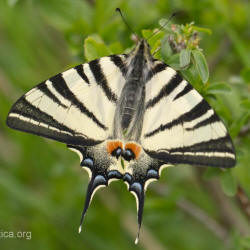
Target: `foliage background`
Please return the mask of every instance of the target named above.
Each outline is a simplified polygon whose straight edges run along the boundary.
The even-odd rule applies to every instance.
[[[0,138],[0,244],[2,249],[152,249],[203,249],[250,249],[250,229],[249,225],[250,211],[249,197],[250,193],[250,125],[249,121],[250,107],[250,4],[248,0],[205,0],[201,1],[187,0],[166,1],[162,0],[133,1],[111,0],[102,1],[58,0],[0,0],[0,10]],[[87,214],[82,234],[77,233],[79,220],[88,181],[87,174],[80,169],[78,157],[59,143],[11,130],[4,125],[8,111],[15,100],[36,84],[53,75],[85,61],[89,58],[112,52],[119,53],[133,46],[131,35],[118,14],[113,10],[117,7],[121,7],[129,23],[137,31],[159,27],[158,21],[176,11],[182,11],[182,15],[177,16],[172,22],[182,24],[193,22],[198,26],[211,29],[212,35],[202,33],[201,47],[209,65],[210,75],[208,83],[202,84],[196,72],[196,81],[191,82],[207,99],[227,125],[235,143],[238,161],[235,169],[225,171],[185,166],[179,166],[165,170],[159,182],[151,184],[147,192],[140,243],[135,247],[134,242],[137,225],[134,199],[121,182],[115,182],[109,187],[98,191]],[[9,239],[1,237],[1,231],[32,231],[32,239]],[[91,49],[90,43],[83,54],[84,40],[90,35],[96,39],[95,33],[103,40]],[[164,59],[172,59],[170,55]]]

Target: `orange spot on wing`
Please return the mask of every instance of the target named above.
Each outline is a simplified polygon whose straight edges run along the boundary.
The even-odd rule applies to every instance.
[[[128,143],[125,145],[125,149],[129,149],[134,153],[135,157],[135,159],[138,159],[139,156],[141,151],[141,146],[135,143],[134,143],[130,142],[132,143]]]
[[[119,147],[122,149],[123,145],[122,147],[122,142],[120,141],[108,141],[107,144],[107,152],[110,154],[112,154],[113,151]]]

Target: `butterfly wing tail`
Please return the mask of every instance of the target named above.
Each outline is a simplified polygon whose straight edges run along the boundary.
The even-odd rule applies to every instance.
[[[142,151],[139,158],[132,162],[130,162],[126,169],[127,172],[124,175],[123,179],[128,186],[128,190],[135,196],[137,207],[137,213],[138,229],[135,244],[137,244],[139,240],[141,226],[142,224],[143,208],[144,210],[145,193],[147,188],[150,182],[154,181],[159,179],[160,175],[161,168],[160,168],[163,163],[157,160],[151,158],[143,151]]]
[[[87,171],[89,175],[90,180],[87,188],[86,197],[81,217],[79,229],[79,233],[81,232],[82,224],[87,211],[89,207],[93,197],[96,191],[101,188],[109,185],[109,181],[113,179],[117,180],[122,178],[122,174],[117,170],[110,170],[110,167],[117,164],[117,159],[109,155],[106,151],[105,143],[102,143],[95,146],[88,147],[71,145],[67,145],[68,148],[78,154],[80,158],[80,162],[81,167]]]

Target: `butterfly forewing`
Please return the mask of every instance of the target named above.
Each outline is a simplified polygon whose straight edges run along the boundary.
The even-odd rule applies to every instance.
[[[91,145],[96,144],[106,139],[112,128],[113,119],[116,106],[117,99],[125,81],[122,71],[123,67],[124,55],[117,55],[115,56],[105,57],[76,67],[59,74],[43,82],[20,98],[13,106],[10,111],[7,120],[8,126],[20,130],[43,136],[69,144],[78,145]]]

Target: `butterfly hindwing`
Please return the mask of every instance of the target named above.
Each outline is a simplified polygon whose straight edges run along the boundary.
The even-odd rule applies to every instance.
[[[103,187],[108,186],[110,181],[122,179],[123,175],[121,166],[119,167],[120,162],[117,158],[113,157],[108,153],[107,148],[107,141],[94,146],[90,146],[86,147],[82,146],[67,145],[68,148],[78,154],[80,158],[80,165],[88,172],[90,181],[89,182],[87,190],[86,195],[84,206],[81,219],[79,231],[81,231],[81,226],[86,213],[88,208],[95,193],[99,188]]]
[[[148,184],[159,179],[161,170],[164,165],[164,162],[158,160],[153,158],[146,154],[142,148],[141,148],[139,153],[137,157],[133,160],[126,162],[123,180],[124,180],[128,187],[128,190],[135,196],[137,208],[138,230],[136,241],[138,241],[140,229],[141,227],[143,210],[144,206],[145,194]],[[131,142],[127,144],[132,144]]]

